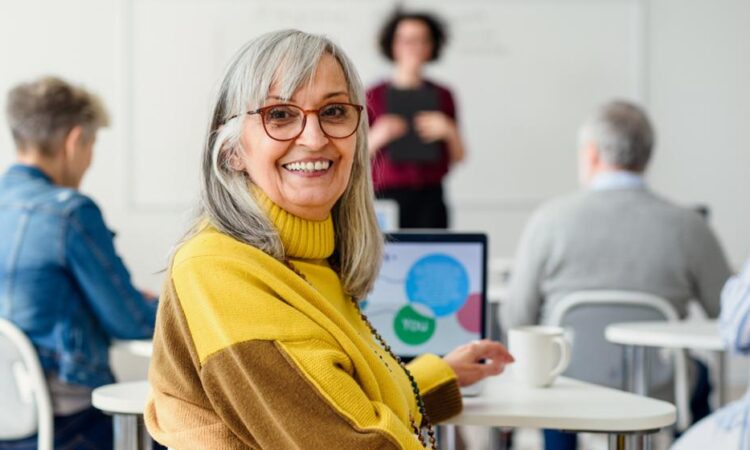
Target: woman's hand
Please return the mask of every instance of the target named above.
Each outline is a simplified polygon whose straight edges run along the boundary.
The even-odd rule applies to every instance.
[[[381,148],[404,135],[408,130],[408,124],[401,116],[393,114],[384,114],[377,119],[370,128],[368,140],[369,142],[369,152],[371,156]]]
[[[454,121],[444,113],[437,111],[423,111],[415,115],[414,122],[414,126],[417,133],[423,142],[432,142],[442,140],[449,140],[455,134],[456,130]]]
[[[503,372],[506,365],[511,363],[515,360],[502,344],[486,339],[480,341],[476,341],[458,347],[442,358],[451,366],[458,378],[458,383],[461,387],[473,384],[489,376],[497,375]]]

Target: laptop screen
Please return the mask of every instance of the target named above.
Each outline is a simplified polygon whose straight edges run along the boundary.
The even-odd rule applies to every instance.
[[[397,355],[409,359],[424,353],[446,354],[458,346],[485,337],[486,281],[486,234],[441,233],[431,232],[427,233],[393,233],[388,235],[384,253],[384,260],[373,290],[361,306],[372,323]]]

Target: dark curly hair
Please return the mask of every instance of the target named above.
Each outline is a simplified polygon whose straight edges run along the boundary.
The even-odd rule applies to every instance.
[[[434,15],[429,13],[413,12],[407,13],[397,8],[385,22],[380,31],[378,43],[381,52],[389,61],[394,61],[393,51],[392,51],[396,30],[401,21],[408,20],[416,20],[425,23],[429,29],[432,40],[432,52],[429,61],[434,61],[439,59],[442,49],[447,41],[447,28],[441,19]]]

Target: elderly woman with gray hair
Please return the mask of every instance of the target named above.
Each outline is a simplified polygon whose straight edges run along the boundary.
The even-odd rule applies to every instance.
[[[443,357],[424,355],[407,365],[398,359],[360,310],[357,302],[371,289],[381,260],[382,238],[376,223],[366,138],[363,89],[352,63],[335,44],[323,37],[292,30],[263,35],[244,46],[231,61],[216,99],[203,158],[202,213],[173,256],[160,307],[150,377],[153,390],[144,415],[150,432],[158,441],[174,449],[215,448],[419,448],[436,445],[431,424],[461,411],[460,387],[500,372],[512,358],[501,345],[487,340],[463,346]]]

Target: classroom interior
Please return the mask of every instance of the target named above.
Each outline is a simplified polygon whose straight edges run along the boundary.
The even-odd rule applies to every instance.
[[[99,94],[110,111],[111,125],[98,133],[94,161],[80,189],[96,201],[116,236],[116,246],[137,285],[158,293],[162,288],[171,253],[194,214],[199,191],[199,161],[214,94],[226,63],[244,42],[267,31],[290,28],[328,35],[351,56],[366,87],[389,77],[391,67],[377,51],[376,38],[381,21],[396,7],[438,13],[449,27],[449,40],[441,59],[427,68],[426,75],[450,87],[457,98],[458,124],[466,145],[467,159],[451,170],[445,184],[451,231],[487,234],[488,293],[502,298],[522,231],[534,211],[550,199],[580,189],[577,171],[577,131],[596,106],[617,97],[644,106],[656,129],[656,147],[645,178],[654,191],[685,207],[706,209],[709,225],[715,232],[734,272],[750,257],[750,175],[750,6],[748,0],[559,0],[451,0],[445,1],[317,0],[249,1],[173,0],[30,0],[0,2],[0,93],[4,94],[19,82],[47,74],[62,76]],[[119,381],[145,380],[149,359],[125,345],[111,350],[112,366]],[[750,362],[743,356],[726,356],[726,402],[739,398],[746,392]],[[497,448],[504,435],[481,427],[463,429],[465,449]],[[6,168],[14,162],[14,148],[4,111],[0,111],[0,167]],[[512,449],[527,450],[544,448],[540,434],[531,427],[519,427]],[[580,443],[582,449],[607,449],[607,437],[587,434]],[[694,351],[706,359],[713,374],[719,369],[709,350]],[[654,448],[667,448],[671,439],[665,435],[654,441]],[[488,308],[488,314],[502,314],[502,307]],[[718,407],[720,395],[715,392],[711,401]]]

